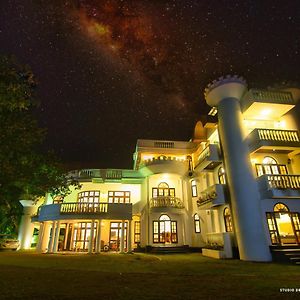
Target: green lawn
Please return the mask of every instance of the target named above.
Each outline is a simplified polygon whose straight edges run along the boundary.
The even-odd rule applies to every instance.
[[[29,252],[0,252],[0,299],[39,299],[43,300],[54,299],[140,299],[241,299],[276,298],[280,299],[300,297],[300,270],[300,266],[274,264],[270,263],[258,263],[242,262],[238,260],[217,260],[204,257],[200,254],[160,255],[133,254],[69,255],[58,254],[60,255],[37,254]],[[279,288],[298,288],[299,292],[287,293],[281,293]]]

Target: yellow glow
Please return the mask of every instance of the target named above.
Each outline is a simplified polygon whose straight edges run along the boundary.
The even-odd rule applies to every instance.
[[[272,110],[268,109],[264,109],[260,111],[260,115],[263,116],[269,116],[271,114]]]
[[[253,158],[252,157],[251,162],[253,164],[255,164],[259,161],[257,159]]]

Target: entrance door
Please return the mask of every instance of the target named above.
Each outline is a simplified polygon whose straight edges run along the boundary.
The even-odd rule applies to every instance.
[[[299,213],[293,213],[286,211],[280,212],[270,212],[266,213],[271,240],[273,245],[287,245],[300,244],[300,230]]]
[[[119,251],[120,249],[120,244],[122,236],[122,222],[111,222],[110,225],[110,240],[109,238],[110,249],[114,251]],[[125,222],[124,231],[124,243],[125,247],[123,248],[126,248],[127,242],[127,222]]]
[[[88,250],[88,246],[91,234],[91,222],[82,222],[74,225],[74,231],[72,248],[76,251],[86,251]],[[95,222],[94,225],[94,233],[93,248],[95,244],[96,228],[97,224]]]
[[[167,244],[178,243],[177,232],[177,221],[172,221],[169,216],[165,215],[161,215],[161,216],[158,221],[153,221],[153,243],[163,243]]]

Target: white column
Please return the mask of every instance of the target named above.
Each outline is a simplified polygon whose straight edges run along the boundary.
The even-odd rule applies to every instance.
[[[125,222],[126,221],[122,220],[121,231],[121,235],[120,248],[120,252],[123,253],[124,251],[124,241],[125,233],[124,235],[125,231]]]
[[[57,221],[55,233],[54,243],[53,247],[53,251],[51,252],[56,253],[57,253],[58,249],[59,238],[60,232],[60,221]]]
[[[127,236],[127,251],[128,253],[132,252],[132,220],[130,220],[128,221]]]
[[[96,249],[96,253],[100,253],[101,251],[101,230],[102,220],[99,219],[98,222],[97,238],[96,241],[97,239]]]
[[[41,248],[40,246],[41,252],[46,252],[48,249],[50,233],[51,226],[50,228],[50,222],[44,222],[43,231],[43,237],[41,243]]]
[[[69,223],[66,224],[65,232],[64,243],[63,247],[65,250],[67,246],[67,242],[69,233]]]
[[[34,201],[30,200],[20,200],[20,202],[23,206],[23,214],[21,218],[21,222],[20,222],[18,238],[20,242],[20,250],[26,249],[30,249],[31,245],[31,241],[33,234],[34,230],[34,226],[31,221],[31,219],[32,215],[36,212],[37,208],[35,205]]]
[[[44,223],[40,223],[39,233],[38,240],[37,244],[36,249],[37,252],[41,252],[42,240],[43,240],[44,232]]]
[[[88,253],[91,254],[92,254],[93,250],[93,246],[94,234],[95,220],[92,220],[91,225],[91,229],[89,242],[88,247]]]
[[[224,156],[225,168],[227,173],[228,183],[231,199],[231,208],[233,219],[234,227],[241,259],[251,261],[271,261],[271,255],[263,225],[260,203],[260,196],[257,185],[253,175],[250,160],[250,156],[247,143],[243,134],[243,128],[241,108],[239,102],[246,89],[246,85],[244,81],[238,78],[232,78],[228,77],[212,84],[206,91],[206,101],[211,106],[217,106],[218,110],[218,128]]]
[[[54,240],[55,236],[55,232],[56,224],[58,222],[54,221],[52,222],[51,235],[51,236],[48,247],[48,253],[53,253]]]

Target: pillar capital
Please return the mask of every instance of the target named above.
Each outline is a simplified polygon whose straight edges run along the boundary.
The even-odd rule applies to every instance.
[[[208,105],[212,107],[217,107],[222,100],[228,98],[234,98],[240,100],[246,91],[247,87],[246,81],[241,77],[228,75],[225,77],[221,77],[217,80],[215,80],[206,87],[204,94],[205,98]]]

